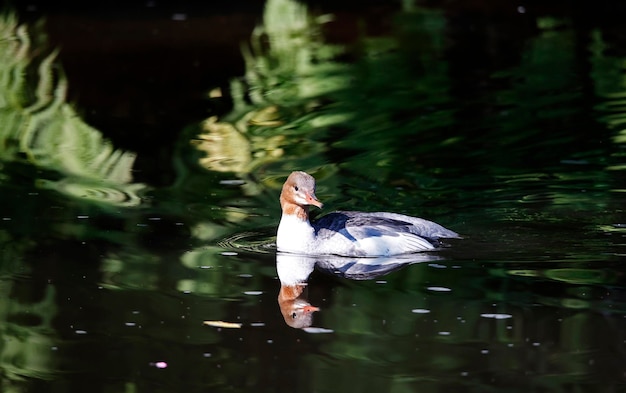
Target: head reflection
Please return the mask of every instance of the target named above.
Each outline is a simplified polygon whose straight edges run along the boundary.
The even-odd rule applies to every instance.
[[[321,310],[317,307],[310,304],[308,300],[307,285],[310,274],[316,269],[331,275],[354,280],[368,280],[376,278],[411,264],[442,259],[436,255],[428,254],[413,254],[405,256],[369,258],[362,258],[331,256],[309,256],[278,252],[276,256],[276,268],[281,285],[278,297],[278,303],[284,319],[287,325],[294,328],[306,328],[311,326],[313,322],[313,313]]]
[[[278,297],[278,303],[285,322],[290,326],[296,328],[303,328],[311,326],[313,317],[312,313],[319,310],[319,308],[311,305],[307,299],[307,280],[315,265],[315,259],[310,257],[291,254],[278,253],[276,262],[278,275],[281,285]]]

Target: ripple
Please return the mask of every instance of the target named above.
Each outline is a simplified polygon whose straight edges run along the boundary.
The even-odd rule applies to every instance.
[[[142,200],[138,193],[146,187],[142,184],[112,185],[107,183],[82,179],[66,179],[59,181],[52,181],[44,179],[38,179],[36,183],[40,188],[52,190],[74,197],[93,202],[125,207],[132,207],[140,205]]]
[[[620,223],[613,223],[615,224],[605,225],[601,225],[597,228],[601,230],[601,231],[610,233],[611,232],[617,232],[626,233],[626,224]]]
[[[267,234],[258,232],[241,232],[228,237],[218,242],[218,246],[222,248],[241,250],[256,253],[261,253],[266,254],[272,252],[275,248],[275,242]]]
[[[562,268],[558,269],[549,269],[544,272],[545,276],[553,280],[569,283],[578,284],[604,284],[613,281],[611,277],[606,270],[575,268]]]

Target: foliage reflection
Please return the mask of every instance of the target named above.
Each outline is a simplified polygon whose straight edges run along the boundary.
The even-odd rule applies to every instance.
[[[117,148],[66,102],[67,80],[37,27],[19,25],[15,16],[6,13],[0,21],[0,173],[1,199],[0,256],[2,392],[23,392],[45,380],[60,391],[70,379],[84,390],[131,391],[249,391],[255,385],[304,391],[527,390],[579,390],[601,381],[610,389],[623,386],[625,292],[623,268],[625,228],[623,215],[625,123],[623,63],[615,37],[602,27],[586,27],[548,17],[518,15],[533,25],[527,31],[497,19],[481,23],[454,15],[447,7],[419,8],[408,2],[392,19],[393,30],[372,38],[364,32],[357,45],[340,48],[325,42],[322,32],[331,18],[311,14],[301,2],[269,0],[261,25],[245,48],[246,78],[230,81],[229,91],[213,90],[213,98],[232,102],[232,108],[182,132],[171,160],[178,174],[171,186],[155,189],[133,181],[134,154]],[[281,179],[295,168],[312,172],[322,180],[319,195],[338,208],[418,213],[459,229],[468,240],[444,252],[441,260],[361,261],[273,255],[273,236],[280,212],[276,201]],[[323,326],[316,330],[290,329],[294,305],[309,307],[295,326]],[[242,327],[236,331],[203,326],[203,320],[228,321]],[[281,282],[279,315],[276,305],[276,271]],[[329,274],[310,275],[315,268]]]

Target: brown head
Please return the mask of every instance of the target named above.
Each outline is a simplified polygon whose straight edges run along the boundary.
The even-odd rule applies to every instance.
[[[304,219],[308,218],[308,206],[312,205],[322,209],[323,205],[318,199],[315,194],[315,179],[310,175],[301,171],[296,171],[291,173],[283,185],[280,197],[280,202],[284,214],[296,214],[300,217],[304,214]]]

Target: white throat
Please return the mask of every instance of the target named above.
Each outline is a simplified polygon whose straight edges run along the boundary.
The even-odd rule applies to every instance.
[[[315,238],[314,229],[308,220],[303,220],[294,215],[283,214],[278,227],[276,244],[278,251],[296,253],[307,253],[314,245]]]

